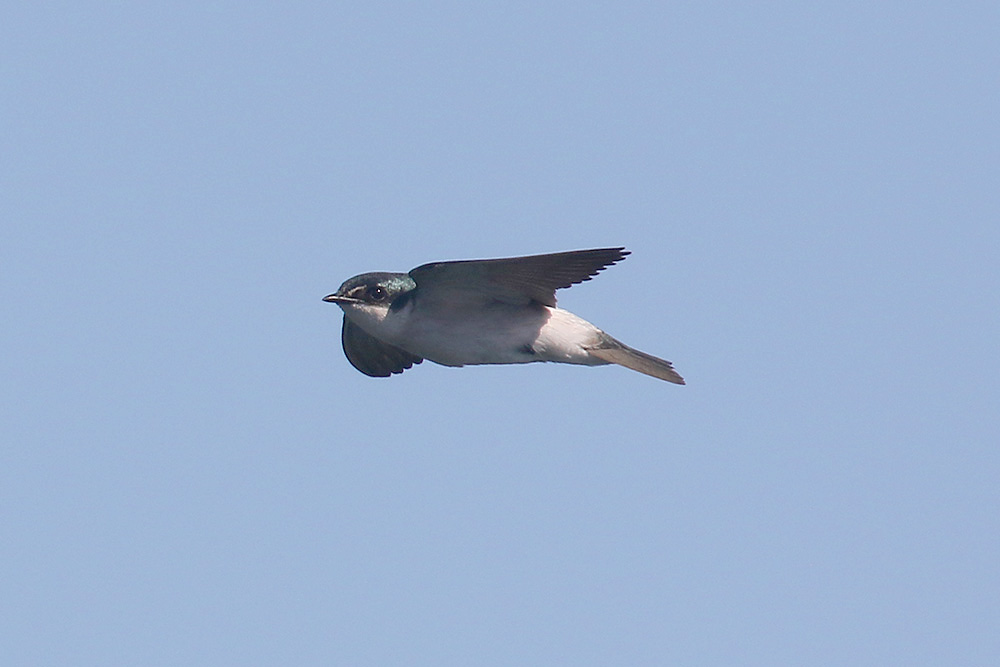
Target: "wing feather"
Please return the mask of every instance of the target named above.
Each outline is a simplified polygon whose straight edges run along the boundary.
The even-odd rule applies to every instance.
[[[387,377],[395,373],[401,373],[424,360],[420,357],[413,355],[401,349],[381,341],[367,333],[345,315],[342,330],[342,343],[345,354],[352,365],[361,372],[371,377]]]
[[[484,298],[490,298],[516,304],[523,304],[535,301],[548,306],[556,306],[555,291],[590,279],[606,267],[624,259],[630,253],[622,247],[573,251],[549,254],[497,259],[451,261],[426,264],[411,270],[409,274],[417,284],[420,294],[425,295],[438,290],[442,291],[475,293]]]

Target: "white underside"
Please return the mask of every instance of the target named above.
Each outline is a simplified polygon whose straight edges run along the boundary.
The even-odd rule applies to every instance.
[[[411,303],[396,312],[364,307],[344,307],[345,313],[358,325],[377,338],[425,359],[447,366],[526,363],[544,361],[588,365],[603,365],[609,362],[591,355],[586,349],[599,342],[601,332],[597,327],[566,310],[541,305],[519,306],[498,302],[471,308],[434,308],[432,304],[422,303],[414,316]]]

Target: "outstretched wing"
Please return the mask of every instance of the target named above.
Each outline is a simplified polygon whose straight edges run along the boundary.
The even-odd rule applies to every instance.
[[[556,306],[555,291],[590,279],[604,268],[625,258],[630,252],[621,247],[613,248],[583,250],[531,256],[498,259],[451,261],[426,264],[411,270],[409,274],[417,284],[420,296],[432,296],[436,292],[453,294],[460,291],[466,298],[493,299],[515,304],[525,304],[535,301],[548,306]]]
[[[413,355],[401,349],[383,342],[370,335],[351,321],[345,314],[342,331],[342,343],[345,354],[352,365],[361,372],[371,377],[387,377],[394,373],[401,373],[424,360],[420,357]]]

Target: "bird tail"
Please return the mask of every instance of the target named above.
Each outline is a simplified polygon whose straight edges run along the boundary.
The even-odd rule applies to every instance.
[[[605,361],[619,365],[659,379],[681,385],[685,384],[684,380],[673,368],[671,362],[637,350],[602,332],[601,339],[596,346],[587,349],[590,354]]]

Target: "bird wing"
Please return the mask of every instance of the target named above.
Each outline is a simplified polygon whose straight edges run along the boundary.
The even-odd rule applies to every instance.
[[[498,259],[451,261],[426,264],[411,270],[409,274],[417,284],[420,296],[429,296],[435,293],[450,293],[447,298],[453,298],[457,292],[466,298],[492,299],[515,304],[525,304],[535,301],[548,306],[556,306],[555,291],[590,279],[604,268],[625,258],[630,253],[623,248],[617,247]]]
[[[424,360],[420,357],[413,355],[401,349],[381,341],[367,333],[345,315],[342,330],[342,343],[345,354],[352,365],[361,372],[371,377],[387,377],[394,373],[401,373]]]

